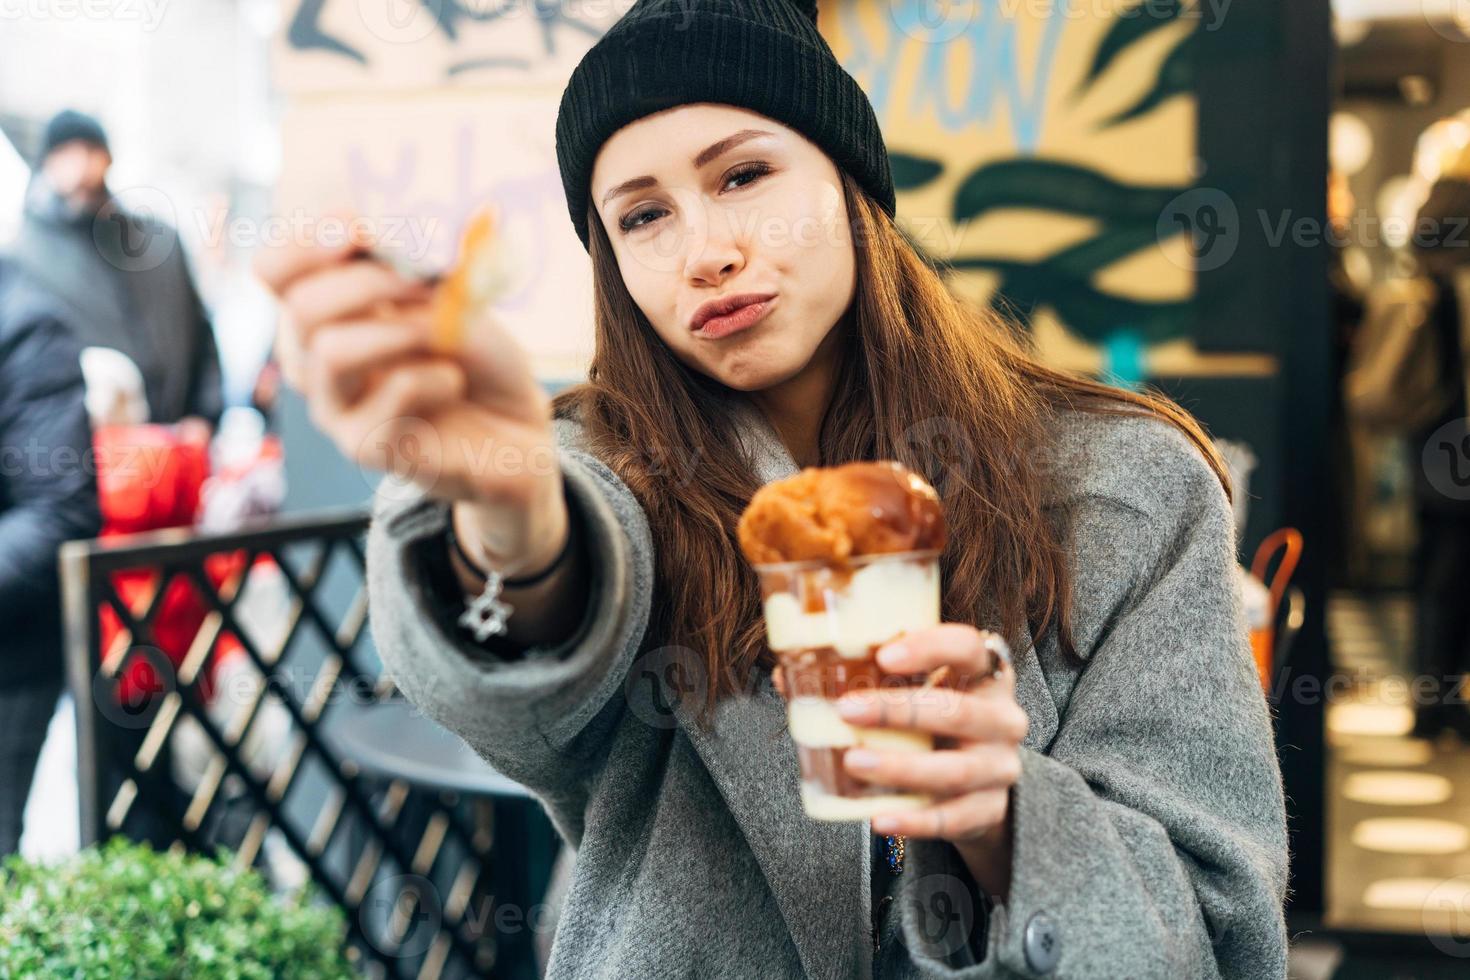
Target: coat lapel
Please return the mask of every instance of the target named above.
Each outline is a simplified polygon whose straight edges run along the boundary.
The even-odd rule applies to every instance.
[[[701,731],[684,704],[679,705],[684,728],[739,823],[779,905],[807,975],[813,979],[871,977],[869,918],[870,831],[867,822],[820,822],[808,818],[801,807],[797,751],[787,731],[785,704],[765,677],[749,695],[729,698],[717,708],[712,732]],[[762,484],[797,473],[798,466],[758,408],[744,399],[734,399],[733,413],[736,431]]]
[[[764,686],[751,695],[727,699],[717,710],[713,732],[704,733],[687,717],[684,728],[743,831],[779,906],[807,976],[819,980],[870,976],[871,966],[869,930],[869,830],[867,822],[817,822],[805,816],[799,794],[799,769],[795,747],[787,732],[784,704],[774,690]]]
[[[821,822],[806,817],[800,800],[798,755],[786,727],[785,705],[766,677],[750,695],[728,698],[716,711],[712,732],[701,732],[688,705],[675,703],[683,727],[740,825],[779,905],[807,975],[813,978],[870,978],[872,968],[870,923],[871,822]],[[797,464],[758,408],[744,399],[735,399],[734,421],[761,484],[797,473]],[[1025,745],[1041,750],[1049,743],[1057,727],[1056,711],[1027,635],[1017,665],[1017,698],[1033,721]]]

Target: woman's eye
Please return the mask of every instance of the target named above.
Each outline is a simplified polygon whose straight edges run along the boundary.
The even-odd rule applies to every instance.
[[[735,189],[746,186],[771,172],[772,168],[768,164],[756,163],[734,170],[726,176],[724,186],[728,187],[736,182]],[[630,232],[654,223],[664,212],[663,208],[651,207],[636,211],[618,221],[620,229],[625,232]]]
[[[661,210],[657,208],[649,208],[636,211],[620,220],[619,225],[624,232],[636,230],[636,229],[652,222],[641,220],[648,217],[656,218]]]
[[[763,163],[756,163],[736,170],[729,175],[726,180],[726,185],[743,178],[751,178],[736,186],[745,186],[770,172],[771,168]]]

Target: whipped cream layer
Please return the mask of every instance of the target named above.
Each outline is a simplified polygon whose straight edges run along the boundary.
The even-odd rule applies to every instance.
[[[770,649],[781,652],[832,646],[844,658],[855,659],[869,656],[871,646],[886,642],[898,633],[937,625],[940,620],[940,579],[937,561],[902,559],[890,561],[877,561],[858,567],[841,589],[824,589],[824,610],[808,613],[800,596],[791,591],[776,592],[764,599],[764,613]]]
[[[793,742],[799,745],[814,748],[852,747],[860,745],[881,751],[929,751],[932,747],[932,737],[929,733],[910,729],[881,728],[851,725],[838,714],[832,701],[815,697],[797,697],[787,704],[788,726]]]
[[[800,792],[804,810],[809,817],[815,820],[836,822],[861,820],[884,814],[903,812],[921,809],[929,806],[934,802],[932,797],[923,794],[901,793],[877,795],[862,797],[845,797],[831,794],[812,784],[803,783]]]

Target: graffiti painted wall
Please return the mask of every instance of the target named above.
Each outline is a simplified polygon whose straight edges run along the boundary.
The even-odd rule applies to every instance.
[[[1196,113],[1192,68],[1200,33],[1219,28],[1215,5],[1177,0],[963,0],[854,0],[825,7],[820,24],[836,55],[870,95],[882,125],[899,183],[899,218],[919,247],[951,265],[954,288],[977,302],[995,302],[997,291],[1032,329],[1043,355],[1063,367],[1130,380],[1165,374],[1257,374],[1272,371],[1271,358],[1249,354],[1201,354],[1189,339],[1196,270],[1221,257],[1211,235],[1223,219],[1210,195],[1194,187],[1203,170],[1195,151]]]
[[[591,289],[588,259],[567,218],[555,157],[554,124],[558,99],[570,72],[587,48],[625,11],[632,1],[575,4],[558,0],[488,4],[471,0],[388,0],[376,4],[347,0],[286,0],[273,63],[273,80],[287,101],[282,125],[283,157],[275,214],[304,218],[341,208],[376,220],[378,232],[413,259],[433,262],[453,255],[464,220],[478,205],[494,204],[521,261],[517,286],[499,306],[506,321],[532,353],[538,374],[549,381],[580,377],[590,356]]]
[[[951,265],[954,287],[978,303],[1004,300],[1031,325],[1043,355],[1061,366],[1129,381],[1157,375],[1261,375],[1273,370],[1271,357],[1250,353],[1200,353],[1190,339],[1195,272],[1218,253],[1208,245],[1227,216],[1198,184],[1193,59],[1200,33],[1216,29],[1215,4],[1199,0],[846,0],[823,4],[820,26],[837,55],[873,99],[893,157],[901,220],[919,247]],[[566,219],[554,154],[554,117],[562,86],[581,54],[631,5],[631,0],[480,3],[473,0],[286,0],[273,74],[287,102],[277,214],[346,207],[398,229],[410,247],[431,258],[452,252],[463,218],[483,201],[498,204],[527,267],[504,311],[548,380],[579,377],[591,352],[591,302],[587,260]]]

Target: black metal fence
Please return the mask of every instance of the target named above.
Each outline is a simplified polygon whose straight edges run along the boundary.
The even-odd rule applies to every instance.
[[[502,891],[525,901],[524,862],[527,805],[421,785],[360,766],[334,729],[334,719],[398,695],[382,674],[368,634],[363,542],[367,515],[357,512],[283,521],[237,533],[208,536],[168,531],[68,544],[61,551],[69,683],[76,699],[82,846],[120,833],[164,847],[174,842],[210,854],[221,844],[284,890],[310,878],[347,913],[351,955],[366,975],[384,977],[535,976],[532,930],[492,929],[492,911]],[[508,840],[496,851],[497,827]]]

